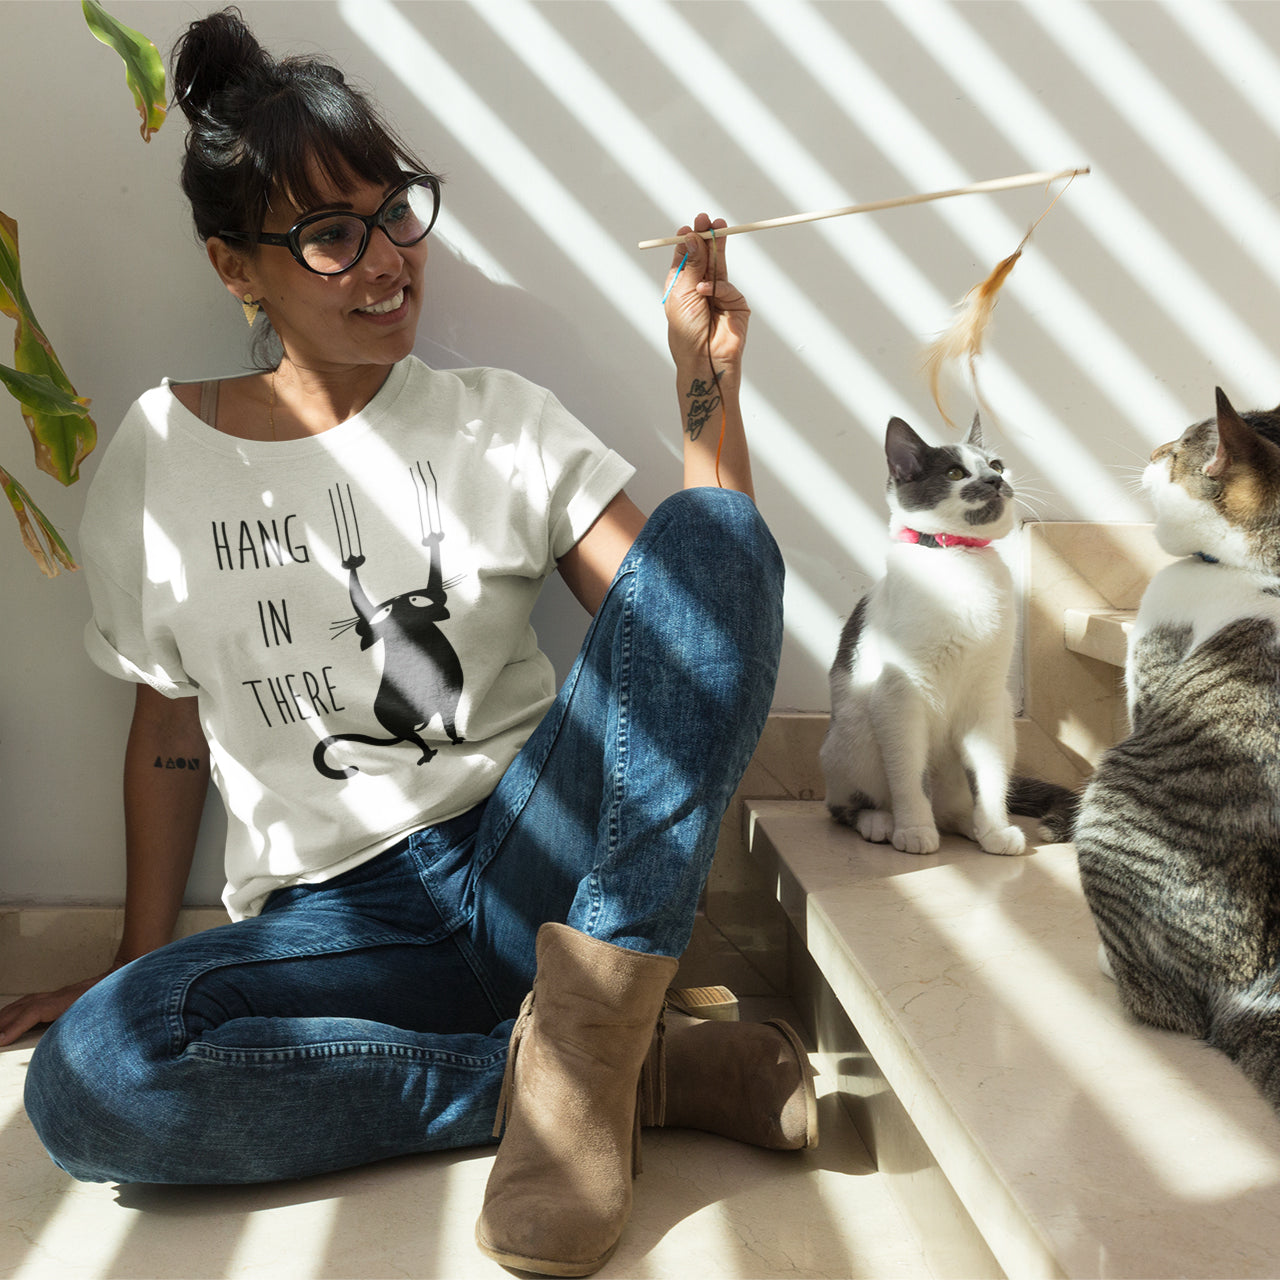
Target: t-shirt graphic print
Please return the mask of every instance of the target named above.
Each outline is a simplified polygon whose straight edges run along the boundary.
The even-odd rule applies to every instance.
[[[460,815],[488,796],[555,697],[554,675],[528,620],[543,581],[627,482],[633,471],[544,390],[513,374],[491,369],[433,371],[412,357],[399,363],[361,414],[312,438],[279,442],[244,440],[213,429],[185,409],[166,385],[147,393],[131,408],[100,460],[81,529],[81,549],[94,609],[85,637],[91,658],[111,674],[150,685],[167,697],[197,696],[213,774],[227,812],[225,903],[234,919],[257,913],[270,892],[293,883],[322,881],[353,868],[416,829]]]
[[[457,712],[463,689],[463,665],[440,624],[449,618],[447,587],[442,571],[439,502],[434,470],[417,463],[409,469],[422,527],[422,544],[430,553],[427,583],[376,604],[360,584],[359,571],[364,564],[357,509],[349,486],[336,485],[330,495],[343,569],[349,572],[349,596],[356,617],[334,624],[335,637],[353,629],[363,650],[381,644],[383,667],[372,714],[391,737],[372,737],[357,733],[333,734],[320,741],[312,755],[316,769],[325,777],[338,780],[351,776],[357,766],[333,767],[325,759],[334,743],[355,742],[373,746],[409,743],[419,748],[418,765],[426,764],[438,753],[419,734],[438,717],[441,730],[455,746],[465,741],[457,732]]]

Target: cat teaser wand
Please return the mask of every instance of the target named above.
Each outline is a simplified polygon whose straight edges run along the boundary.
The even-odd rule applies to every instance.
[[[1030,227],[1013,254],[1002,260],[982,282],[970,290],[959,306],[959,314],[952,324],[925,352],[925,368],[936,407],[948,426],[956,426],[942,404],[939,384],[943,368],[950,363],[966,360],[976,400],[985,407],[977,387],[976,364],[998,295],[1032,234],[1065,191],[1065,186]],[[822,211],[804,213],[695,233],[712,241],[713,267],[715,242],[717,237],[917,204],[968,194],[988,193],[1038,185],[1048,186],[1065,179],[1068,187],[1075,177],[1090,173],[1088,166],[1051,172],[1039,172],[987,180],[947,190],[917,194]],[[684,237],[670,237],[639,242],[640,249],[681,244]],[[664,304],[689,255],[685,254],[663,297]]]
[[[866,212],[870,212],[928,202],[963,195],[995,192],[1023,187],[1043,185],[1089,173],[1088,166],[1054,172],[1039,172],[982,181],[964,186],[935,192],[915,194],[834,209],[795,214],[782,217],[721,228],[713,234],[720,237]],[[684,240],[682,236],[640,241],[637,246],[641,250],[678,244]],[[713,239],[712,231],[697,233],[704,239]]]

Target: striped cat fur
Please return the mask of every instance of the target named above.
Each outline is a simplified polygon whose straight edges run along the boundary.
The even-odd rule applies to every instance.
[[[1105,754],[1080,800],[1073,827],[1082,884],[1102,941],[1103,954],[1125,1007],[1143,1022],[1202,1038],[1234,1059],[1274,1105],[1280,1109],[1280,410],[1239,415],[1219,389],[1216,415],[1155,450],[1142,480],[1155,505],[1157,538],[1165,551],[1182,558],[1156,575],[1143,596],[1125,668],[1131,734]]]

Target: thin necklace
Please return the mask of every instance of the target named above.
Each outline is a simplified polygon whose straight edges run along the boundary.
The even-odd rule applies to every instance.
[[[269,420],[269,425],[272,441],[277,440],[276,429],[274,418],[274,412],[276,400],[276,370],[272,370],[270,381]]]

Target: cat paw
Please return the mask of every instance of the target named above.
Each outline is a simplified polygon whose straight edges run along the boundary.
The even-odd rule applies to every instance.
[[[884,810],[864,809],[858,811],[856,824],[858,832],[865,840],[875,843],[888,843],[893,837],[893,814]]]
[[[935,826],[898,827],[893,831],[892,840],[894,847],[904,852],[915,854],[924,854],[936,852],[940,844],[939,832]]]
[[[1026,853],[1026,837],[1024,832],[1014,824],[1003,828],[994,828],[982,834],[975,833],[974,838],[985,852],[996,855],[1009,856],[1017,856]]]

